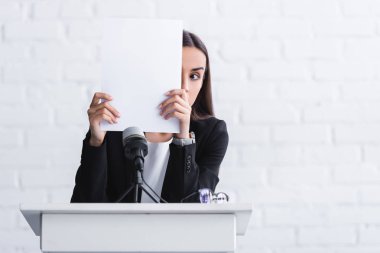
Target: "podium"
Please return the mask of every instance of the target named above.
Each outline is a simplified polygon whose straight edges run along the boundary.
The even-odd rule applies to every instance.
[[[236,248],[236,236],[243,236],[247,229],[252,210],[252,205],[244,203],[206,204],[195,203],[167,204],[145,203],[101,203],[81,204],[20,204],[20,209],[36,236],[40,236],[40,247],[43,252],[57,252],[61,253],[72,252],[185,252],[234,252]]]

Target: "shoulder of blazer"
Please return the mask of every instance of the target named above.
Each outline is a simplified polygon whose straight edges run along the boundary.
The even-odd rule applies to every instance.
[[[226,125],[224,121],[216,118],[217,117],[208,117],[210,118],[200,120],[192,121],[191,120],[190,127],[190,131],[194,131],[196,139],[197,142],[201,142],[201,141],[209,139],[213,134],[217,134],[214,130],[219,130],[226,131]]]
[[[105,136],[105,140],[106,142],[107,148],[112,148],[112,149],[116,148],[118,151],[119,149],[121,150],[123,149],[122,136],[123,131],[107,131]]]

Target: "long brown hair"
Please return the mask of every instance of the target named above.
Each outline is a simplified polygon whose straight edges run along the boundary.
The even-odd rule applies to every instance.
[[[193,105],[192,106],[191,119],[194,120],[204,119],[215,115],[214,114],[212,99],[211,83],[210,66],[209,61],[208,52],[204,44],[197,35],[194,34],[185,30],[183,32],[183,47],[194,47],[198,49],[203,52],[206,57],[206,67],[205,72],[203,78],[202,86],[198,95]]]

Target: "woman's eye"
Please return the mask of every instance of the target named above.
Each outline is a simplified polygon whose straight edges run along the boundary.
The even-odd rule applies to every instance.
[[[190,77],[191,80],[196,80],[200,79],[200,76],[197,74],[191,74]]]

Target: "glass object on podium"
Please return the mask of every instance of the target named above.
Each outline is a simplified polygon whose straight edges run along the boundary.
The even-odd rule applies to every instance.
[[[227,203],[229,200],[229,196],[225,193],[223,192],[213,193],[211,189],[207,188],[202,188],[197,191],[190,194],[181,200],[181,203],[188,199],[196,194],[200,195],[199,196],[199,202],[202,203],[206,204],[215,203]]]
[[[199,189],[199,193],[200,203],[226,203],[229,201],[229,197],[226,193],[222,192],[214,193],[210,190],[212,189],[204,188],[203,189]]]

